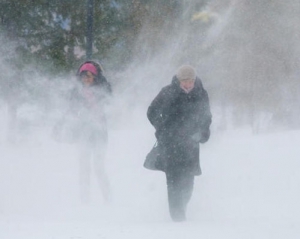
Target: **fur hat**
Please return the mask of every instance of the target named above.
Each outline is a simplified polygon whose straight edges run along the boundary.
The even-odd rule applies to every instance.
[[[196,72],[194,68],[188,65],[184,65],[178,68],[176,76],[179,81],[188,79],[192,79],[195,80],[196,78]]]

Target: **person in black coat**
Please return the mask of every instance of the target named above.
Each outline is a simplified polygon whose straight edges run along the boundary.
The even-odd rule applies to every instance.
[[[79,151],[79,164],[80,194],[82,202],[88,203],[90,199],[90,187],[91,169],[93,168],[96,174],[97,179],[105,200],[109,200],[109,185],[108,178],[106,175],[104,162],[108,141],[108,135],[105,109],[112,92],[110,83],[106,79],[103,74],[103,70],[100,64],[94,61],[86,61],[79,66],[76,74],[78,82],[71,92],[70,94],[68,110],[62,120],[57,124],[56,133],[61,133],[65,127],[68,140],[77,144]]]
[[[184,65],[179,68],[177,73],[173,78],[171,83],[163,88],[151,103],[148,109],[147,114],[149,120],[156,130],[155,134],[161,155],[157,167],[166,173],[169,209],[171,217],[174,221],[185,221],[186,207],[192,195],[194,180],[194,176],[201,174],[199,155],[199,143],[205,143],[210,138],[210,126],[212,118],[210,110],[208,94],[204,88],[201,81],[196,75],[194,68],[188,65]]]

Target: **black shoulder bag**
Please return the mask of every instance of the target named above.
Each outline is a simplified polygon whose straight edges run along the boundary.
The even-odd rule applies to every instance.
[[[163,152],[162,147],[158,143],[157,141],[151,150],[147,155],[143,165],[146,169],[160,171],[165,171],[165,166],[164,161],[165,161],[163,157]]]

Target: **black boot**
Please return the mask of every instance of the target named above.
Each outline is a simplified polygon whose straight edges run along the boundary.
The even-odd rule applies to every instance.
[[[185,212],[184,209],[170,209],[170,215],[173,221],[176,222],[181,222],[186,220]]]

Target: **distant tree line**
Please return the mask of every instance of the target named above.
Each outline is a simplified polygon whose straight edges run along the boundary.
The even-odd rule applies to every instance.
[[[21,67],[33,63],[50,70],[54,73],[66,72],[78,65],[85,57],[86,37],[87,1],[75,0],[70,1],[62,0],[54,0],[50,1],[42,0],[2,0],[0,3],[0,30],[2,35],[5,35],[7,42],[15,42],[17,46],[16,52],[18,57],[14,59],[14,63]],[[129,62],[134,52],[135,42],[139,34],[141,28],[147,17],[151,17],[158,26],[163,24],[164,18],[168,18],[169,12],[175,12],[178,5],[177,1],[137,0],[126,1],[116,0],[94,0],[94,7],[93,58],[100,59],[107,62],[108,65],[116,68],[125,67],[127,62]]]
[[[211,96],[211,101],[215,111],[215,116],[220,118],[220,128],[228,128],[230,124],[243,126],[250,124],[256,130],[258,121],[266,121],[300,128],[300,75],[299,48],[300,36],[298,32],[300,21],[300,2],[291,0],[284,1],[276,0],[258,1],[236,0],[133,0],[126,1],[116,0],[94,0],[94,25],[93,58],[100,60],[109,70],[122,71],[132,64],[147,64],[148,70],[157,70],[161,72],[173,71],[175,67],[182,63],[190,63],[196,66]],[[1,0],[0,5],[0,35],[3,41],[11,43],[14,52],[3,49],[5,61],[22,69],[33,64],[54,74],[68,73],[76,68],[85,58],[86,34],[86,1],[74,0],[70,1],[64,0]],[[137,80],[134,84],[144,84],[143,80]],[[166,63],[161,70],[161,62]]]

